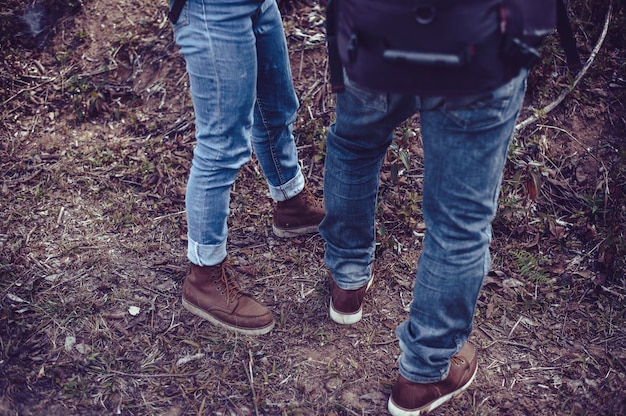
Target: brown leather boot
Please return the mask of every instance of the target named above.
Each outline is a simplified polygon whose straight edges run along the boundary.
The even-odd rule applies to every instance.
[[[318,231],[318,226],[325,216],[325,211],[322,201],[318,200],[305,186],[302,192],[294,197],[287,200],[277,202],[274,209],[273,222],[273,231],[276,236],[285,238],[289,238]]]
[[[444,380],[433,383],[414,383],[399,375],[393,387],[388,403],[388,409],[392,416],[419,416],[427,413],[457,396],[467,389],[474,379],[477,371],[477,355],[475,347],[467,342],[460,351],[451,359],[449,373]]]
[[[183,307],[192,313],[214,324],[242,333],[250,335],[259,335],[267,333],[273,328],[275,323],[271,311],[265,306],[255,300],[249,295],[242,291],[237,281],[238,273],[226,260],[220,264],[213,266],[198,266],[191,263],[191,270],[183,283],[182,298]]]
[[[367,284],[356,290],[345,290],[340,288],[335,282],[331,274],[329,275],[330,287],[330,306],[329,310],[331,319],[337,323],[347,325],[356,323],[360,321],[362,317],[362,305],[366,294],[373,282],[373,273]]]

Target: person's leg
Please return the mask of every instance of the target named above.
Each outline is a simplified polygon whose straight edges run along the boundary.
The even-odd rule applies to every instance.
[[[226,256],[227,226],[226,222],[229,211],[230,189],[241,166],[247,162],[251,155],[250,135],[255,97],[257,59],[254,33],[252,29],[252,16],[257,8],[255,0],[236,3],[224,1],[188,0],[178,22],[174,27],[176,41],[186,61],[195,115],[197,141],[187,186],[186,209],[188,228],[188,257],[192,263],[203,266],[218,265]]]
[[[473,97],[444,99],[430,98],[422,100],[421,124],[424,147],[424,166],[423,209],[427,230],[424,247],[419,259],[409,320],[401,324],[397,330],[402,352],[400,359],[400,380],[416,383],[450,382],[450,378],[465,380],[462,385],[454,387],[451,394],[468,385],[475,374],[475,354],[469,346],[463,353],[473,358],[461,357],[466,361],[473,361],[472,365],[450,367],[451,358],[460,351],[471,333],[476,302],[484,277],[489,269],[490,224],[496,212],[498,195],[509,142],[513,133],[516,118],[523,101],[526,75],[524,71],[520,76],[489,94]],[[394,391],[392,398],[403,395]],[[415,394],[406,397],[419,397]]]
[[[319,224],[324,216],[323,205],[305,187],[305,181],[300,168],[296,146],[292,130],[299,104],[293,87],[287,47],[280,14],[275,0],[265,0],[253,20],[253,27],[256,38],[258,74],[252,141],[255,153],[266,178],[272,199],[276,202],[273,220],[273,230],[276,235],[282,237],[294,237],[302,234],[316,232]]]
[[[265,0],[259,10],[259,13],[253,17],[253,27],[256,38],[258,69],[258,78],[256,88],[256,104],[254,114],[254,123],[252,127],[252,138],[254,150],[269,185],[270,195],[274,200],[281,201],[291,198],[301,192],[305,183],[298,161],[298,155],[292,131],[299,104],[293,86],[287,46],[279,10],[274,0]]]
[[[328,132],[324,179],[324,196],[326,215],[320,226],[320,232],[325,241],[325,262],[331,274],[331,318],[340,323],[354,323],[360,319],[360,306],[366,286],[370,280],[375,248],[375,211],[380,169],[388,147],[392,141],[392,134],[394,128],[415,111],[415,97],[390,96],[363,90],[346,80],[346,91],[337,95],[337,119]],[[338,303],[346,303],[345,308]]]
[[[186,207],[188,230],[188,257],[191,263],[191,270],[183,283],[182,303],[187,310],[217,325],[248,334],[262,334],[271,330],[275,324],[271,311],[240,290],[237,278],[239,274],[226,260],[227,220],[231,187],[241,167],[251,158],[250,137],[255,97],[257,62],[255,34],[252,29],[252,16],[257,12],[259,1],[246,0],[235,3],[229,1],[187,0],[180,17],[174,27],[176,41],[186,61],[195,115],[197,141],[187,186]]]

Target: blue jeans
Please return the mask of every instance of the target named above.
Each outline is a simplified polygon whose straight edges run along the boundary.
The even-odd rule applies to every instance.
[[[397,327],[401,350],[399,373],[410,381],[421,383],[440,381],[448,375],[450,358],[459,351],[471,333],[476,302],[490,263],[489,250],[491,235],[491,222],[496,212],[499,190],[508,147],[525,91],[526,71],[522,71],[518,77],[492,92],[462,97],[419,97],[368,91],[346,80],[346,91],[337,95],[337,120],[328,133],[324,180],[324,195],[326,215],[319,229],[325,241],[325,263],[338,286],[347,290],[358,289],[369,281],[375,250],[375,212],[380,170],[395,127],[419,111],[424,152],[423,213],[427,231],[417,268],[413,299],[408,320]]]
[[[297,151],[292,132],[292,127],[299,104],[293,87],[287,47],[280,14],[275,0],[187,0],[174,29],[175,39],[186,62],[195,116],[197,142],[194,152],[186,193],[186,212],[188,228],[188,258],[194,264],[208,266],[219,264],[226,257],[227,223],[231,187],[241,167],[250,160],[253,148],[268,183],[270,195],[275,201],[283,201],[299,194],[304,186],[304,178],[299,167]]]

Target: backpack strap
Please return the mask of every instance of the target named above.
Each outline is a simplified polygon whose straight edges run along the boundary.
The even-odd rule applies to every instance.
[[[186,1],[187,0],[175,0],[173,5],[172,8],[168,14],[168,17],[172,24],[174,24],[177,22],[180,15],[182,11],[182,9]]]
[[[560,43],[564,51],[570,72],[574,72],[581,68],[582,64],[576,47],[576,41],[574,37],[564,0],[557,0],[557,29],[560,39]]]
[[[339,55],[338,38],[337,29],[338,31],[337,18],[337,5],[339,0],[329,0],[325,2],[326,4],[326,37],[328,53],[328,62],[329,66],[331,90],[336,93],[341,92],[345,89],[343,71],[343,66]]]

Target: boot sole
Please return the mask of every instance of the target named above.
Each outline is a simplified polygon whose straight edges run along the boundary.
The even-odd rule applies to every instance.
[[[247,335],[262,335],[268,333],[274,328],[275,324],[273,319],[271,323],[264,327],[258,328],[243,328],[225,322],[213,316],[189,302],[183,298],[182,301],[182,305],[186,310],[199,317],[204,319],[217,326]]]
[[[289,229],[283,229],[279,228],[274,224],[272,228],[274,234],[278,237],[285,238],[292,238],[307,234],[318,233],[318,225],[310,225],[297,228]]]
[[[418,409],[407,409],[400,407],[393,402],[392,397],[389,398],[388,403],[388,410],[392,416],[420,416],[428,413],[447,402],[458,396],[466,390],[474,380],[477,373],[478,366],[477,366],[472,376],[468,382],[460,388],[448,394],[443,396],[429,404]]]
[[[362,305],[357,312],[349,313],[344,313],[336,310],[333,305],[331,296],[330,302],[329,315],[333,321],[339,324],[345,325],[349,325],[354,324],[358,322],[362,319]],[[373,273],[367,285],[366,294],[369,290],[373,283],[374,275],[373,277]]]

